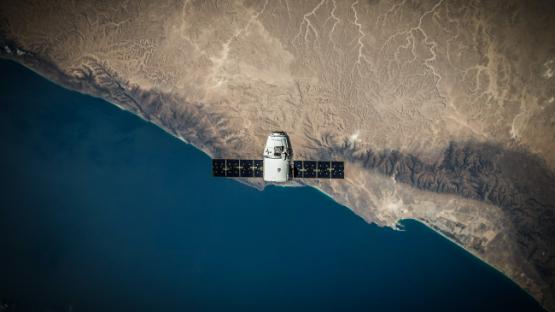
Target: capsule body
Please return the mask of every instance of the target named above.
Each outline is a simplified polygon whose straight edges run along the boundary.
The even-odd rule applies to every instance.
[[[264,181],[271,182],[285,182],[289,180],[290,162],[291,155],[289,143],[286,135],[281,132],[274,132],[268,137],[263,154],[263,164],[264,168],[263,177]]]

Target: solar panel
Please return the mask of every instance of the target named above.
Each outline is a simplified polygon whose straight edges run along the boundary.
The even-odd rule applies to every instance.
[[[239,160],[237,159],[227,159],[226,162],[227,171],[226,174],[227,177],[239,177],[240,175],[239,164]]]
[[[226,173],[225,166],[225,159],[213,159],[212,162],[212,173],[214,177],[224,177],[226,176],[225,171]]]
[[[344,163],[342,162],[336,161],[332,161],[331,164],[331,170],[332,168],[331,177],[333,179],[343,179],[344,177]]]
[[[317,162],[315,161],[304,161],[303,164],[304,169],[303,178],[316,178],[316,166]]]
[[[254,176],[257,177],[263,177],[263,160],[255,160],[253,161],[254,165]]]
[[[338,161],[293,161],[293,165],[291,168],[293,178],[306,178],[337,179],[344,179],[344,162]],[[263,160],[250,160],[228,159],[212,159],[212,174],[216,177],[243,177],[247,178],[252,177],[263,177]]]
[[[240,160],[240,176],[243,177],[253,177],[254,175],[253,160]]]
[[[302,178],[303,171],[303,161],[294,161],[293,164],[293,177],[296,178]]]
[[[331,169],[330,162],[328,161],[318,161],[317,164],[317,177],[320,178],[330,178],[330,167]]]

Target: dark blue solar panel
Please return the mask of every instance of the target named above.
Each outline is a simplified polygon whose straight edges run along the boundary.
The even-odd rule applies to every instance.
[[[225,177],[225,160],[223,159],[213,159],[212,162],[212,172],[213,176],[218,177]]]
[[[253,177],[254,175],[254,173],[253,160],[240,160],[240,176],[243,177]]]
[[[316,178],[316,166],[317,162],[315,161],[304,161],[303,163],[305,172],[304,170],[303,178]]]
[[[237,159],[227,159],[226,162],[227,171],[226,174],[227,177],[238,177],[240,176],[239,165],[239,160]]]
[[[332,161],[331,164],[332,171],[331,174],[331,178],[336,179],[343,179],[344,177],[344,162]]]
[[[293,177],[296,178],[302,178],[303,168],[303,162],[301,161],[294,161],[293,166]]]
[[[317,177],[320,178],[330,178],[330,162],[328,161],[318,161],[317,164]]]
[[[254,176],[257,177],[263,177],[263,160],[254,160],[254,168],[255,166],[254,172]]]

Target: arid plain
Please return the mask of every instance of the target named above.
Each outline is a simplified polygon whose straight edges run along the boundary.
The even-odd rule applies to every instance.
[[[267,135],[272,129],[288,131],[297,159],[341,159],[346,161],[346,181],[307,180],[299,182],[319,188],[369,222],[396,228],[399,220],[409,218],[420,220],[509,276],[549,310],[555,310],[555,1],[406,1],[351,1],[329,0],[301,1],[21,1],[6,0],[0,3],[0,56],[18,61],[66,87],[103,98],[154,123],[215,157],[259,158]],[[243,181],[256,187],[262,187],[259,181]]]

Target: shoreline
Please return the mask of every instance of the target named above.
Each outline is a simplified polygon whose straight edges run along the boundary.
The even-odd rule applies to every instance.
[[[433,232],[439,235],[446,240],[458,248],[462,249],[463,251],[467,253],[471,256],[476,259],[481,263],[485,265],[489,268],[492,269],[522,290],[531,298],[536,302],[543,308],[545,309],[538,300],[537,300],[523,287],[522,287],[511,278],[505,272],[498,268],[490,264],[484,260],[478,255],[472,251],[466,248],[440,231],[435,229],[422,220],[414,218],[415,219],[408,218],[404,219],[401,219],[397,222],[401,222],[407,220],[416,222],[424,226]]]
[[[500,274],[505,278],[522,290],[531,298],[541,306],[541,305],[531,294],[528,290],[521,286],[513,280],[510,276],[500,269],[490,264],[473,251],[464,247],[464,246],[440,231],[436,229],[432,226],[428,224],[424,221],[416,218],[404,218],[397,220],[397,225],[402,226],[402,222],[407,220],[416,222],[422,225],[434,233],[437,234],[450,243],[464,251],[484,265]],[[368,224],[372,224],[381,227],[375,223],[370,223],[365,220],[354,212],[351,208],[339,203],[330,195],[317,186],[307,185],[302,185],[316,189],[320,193],[332,199],[335,203],[348,209],[354,214],[358,217],[362,219]],[[395,231],[405,231],[403,228],[387,226],[389,228]]]
[[[27,52],[23,51],[23,54],[19,55],[0,53],[0,59],[14,62],[30,70],[34,73],[54,84],[68,90],[96,98],[114,106],[146,122],[155,126],[171,136],[182,142],[190,145],[203,153],[210,158],[213,158],[210,152],[188,141],[180,135],[173,133],[169,129],[146,118],[140,114],[136,114],[117,103],[106,99],[102,97],[89,92],[72,87],[70,83],[64,83],[62,80],[63,76],[59,76],[53,75],[54,78],[47,76],[34,67],[26,63],[25,58],[30,57]],[[471,250],[466,248],[453,239],[433,227],[422,220],[414,218],[396,220],[398,225],[405,220],[413,220],[423,225],[471,255],[482,263],[502,274],[507,279],[516,285],[542,307],[541,303],[532,296],[526,289],[522,287],[511,278],[503,271],[483,259]],[[358,217],[364,220],[365,223],[372,224],[357,214],[349,207],[339,203],[330,195],[317,186],[303,183],[289,184],[276,184],[263,182],[259,185],[256,183],[252,183],[246,179],[233,179],[238,182],[254,188],[260,191],[264,190],[266,186],[272,185],[278,187],[311,187],[315,189],[320,193],[331,199],[335,203],[348,209]],[[402,231],[398,228],[389,226],[388,227],[396,231]],[[42,61],[33,58],[37,63],[42,64]]]

